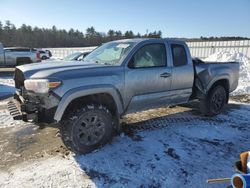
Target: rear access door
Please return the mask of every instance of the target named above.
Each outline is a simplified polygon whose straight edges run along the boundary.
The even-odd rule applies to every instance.
[[[174,94],[171,101],[173,104],[184,103],[188,102],[189,99],[192,93],[192,89],[194,80],[194,70],[191,56],[188,48],[186,44],[182,42],[169,42],[169,47],[171,51],[172,69],[172,81],[171,90]]]

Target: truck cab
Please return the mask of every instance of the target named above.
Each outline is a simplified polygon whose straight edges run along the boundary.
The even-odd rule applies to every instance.
[[[160,106],[163,104],[168,104],[168,105],[187,102],[191,96],[194,79],[194,72],[192,63],[192,59],[187,46],[184,42],[168,41],[161,40],[154,39],[156,40],[147,41],[140,43],[128,57],[128,62],[125,61],[124,65],[125,69],[125,84],[126,94],[128,98],[132,98],[129,105],[128,112],[132,112],[149,108]]]

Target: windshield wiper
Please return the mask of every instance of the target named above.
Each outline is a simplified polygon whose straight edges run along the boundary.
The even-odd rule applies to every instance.
[[[104,62],[106,63],[103,64],[108,65],[113,65],[110,63]]]
[[[100,64],[109,65],[113,65],[111,63],[103,62],[95,61],[96,64]]]

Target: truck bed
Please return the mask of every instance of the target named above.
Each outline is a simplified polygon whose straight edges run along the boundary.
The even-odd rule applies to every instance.
[[[239,63],[237,62],[206,62],[196,58],[194,60],[193,58],[193,62],[195,73],[195,81],[194,86],[200,88],[198,89],[202,91],[205,93],[210,87],[210,83],[213,83],[213,79],[219,75],[220,75],[221,79],[223,79],[228,80],[228,84],[229,92],[231,92],[236,89],[237,85],[238,85],[239,71]]]

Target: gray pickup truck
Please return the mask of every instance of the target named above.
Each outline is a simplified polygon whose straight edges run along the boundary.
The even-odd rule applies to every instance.
[[[223,63],[204,62],[198,59],[192,59],[188,47],[184,42],[164,39],[130,39],[110,42],[103,45],[86,56],[83,62],[51,62],[40,64],[34,64],[19,66],[16,68],[14,78],[17,91],[12,102],[9,103],[9,108],[11,113],[16,119],[21,118],[25,121],[32,120],[36,122],[57,122],[60,127],[62,138],[66,146],[76,152],[87,153],[107,143],[120,128],[119,124],[120,118],[126,114],[143,110],[165,106],[187,103],[194,100],[200,100],[200,110],[204,115],[211,116],[219,114],[228,101],[229,93],[236,89],[238,84],[239,70],[239,63],[235,62]]]
[[[41,61],[39,52],[38,51],[34,49],[21,47],[3,48],[3,46],[1,42],[0,45],[0,67],[14,67],[18,65],[28,64],[30,63],[39,62]]]

